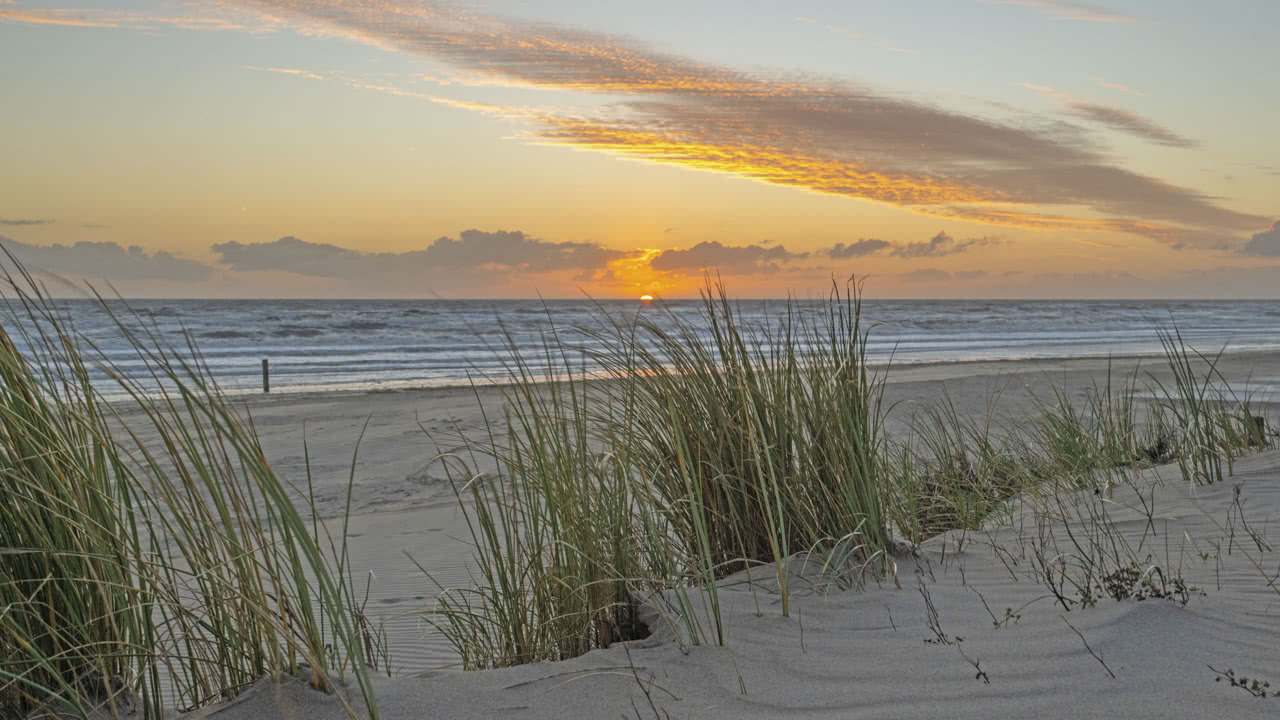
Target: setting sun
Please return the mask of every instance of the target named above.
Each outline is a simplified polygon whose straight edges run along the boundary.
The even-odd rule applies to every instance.
[[[652,295],[646,294],[640,297],[641,302],[650,302],[654,299]]]

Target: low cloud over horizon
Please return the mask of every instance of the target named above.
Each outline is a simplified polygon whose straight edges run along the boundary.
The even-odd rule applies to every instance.
[[[109,282],[150,281],[160,280],[181,283],[202,282],[212,278],[213,269],[203,263],[182,258],[162,250],[149,252],[136,245],[125,247],[113,242],[77,242],[71,245],[56,243],[45,246],[25,243],[0,235],[0,246],[11,253],[30,270],[94,280],[105,280]]]
[[[782,269],[782,264],[804,259],[810,256],[807,252],[795,253],[787,251],[784,245],[765,246],[761,245],[727,246],[717,241],[703,241],[687,249],[671,249],[662,251],[649,261],[650,268],[662,272],[674,272],[688,274],[699,274],[707,270],[718,270],[727,274],[777,273]]]
[[[486,232],[472,229],[461,232],[458,238],[440,237],[424,249],[401,252],[367,252],[349,249],[330,244],[310,242],[290,236],[269,242],[253,243],[230,242],[214,244],[211,248],[222,264],[236,271],[283,271],[297,274],[332,278],[384,276],[433,279],[430,272],[470,273],[479,272],[490,274],[496,271],[536,274],[577,270],[579,278],[588,279],[606,270],[611,262],[633,256],[634,252],[608,249],[598,244],[581,242],[554,242],[533,238],[519,231]]]
[[[1271,257],[1280,258],[1280,221],[1276,221],[1269,230],[1255,234],[1240,250],[1242,254],[1264,257]]]
[[[818,252],[834,259],[845,259],[878,255],[902,258],[934,258],[966,252],[972,248],[998,244],[1003,241],[999,237],[987,236],[957,241],[945,231],[941,231],[927,241],[899,243],[893,243],[879,239],[860,239],[851,243],[838,243],[832,247]]]
[[[471,228],[453,237],[441,236],[421,249],[398,252],[369,252],[288,236],[264,242],[232,241],[211,245],[215,264],[111,242],[38,245],[0,236],[0,243],[30,269],[62,277],[115,283],[158,282],[170,292],[184,284],[192,296],[207,296],[221,284],[254,294],[251,287],[270,287],[288,276],[309,282],[289,285],[309,296],[355,297],[530,296],[550,287],[592,288],[611,296],[647,281],[631,278],[634,272],[685,295],[693,291],[706,273],[743,278],[775,278],[776,291],[797,290],[853,273],[887,281],[880,289],[890,295],[924,296],[972,295],[977,288],[988,288],[990,296],[1072,296],[1081,291],[1148,297],[1168,295],[1161,285],[1190,291],[1188,283],[1213,278],[1222,288],[1202,287],[1193,294],[1213,296],[1236,292],[1251,296],[1274,295],[1280,284],[1280,263],[1263,267],[1235,267],[1143,277],[1127,271],[1077,273],[1008,271],[994,275],[983,268],[908,267],[916,263],[970,253],[1007,242],[992,236],[957,239],[943,230],[920,242],[864,238],[811,251],[793,251],[785,243],[761,242],[736,245],[704,240],[686,248],[617,250],[596,243],[538,239],[520,231],[483,231]],[[1280,259],[1280,222],[1270,230],[1253,236],[1248,244],[1218,255]],[[908,265],[907,269],[886,272],[883,261]],[[967,264],[987,262],[976,254]],[[864,266],[879,257],[881,265]]]

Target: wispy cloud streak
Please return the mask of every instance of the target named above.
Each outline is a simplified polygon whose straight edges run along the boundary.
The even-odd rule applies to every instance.
[[[326,78],[323,75],[306,70],[291,68],[265,68],[253,66],[246,66],[246,69],[250,70],[290,75],[315,80],[322,80]]]
[[[985,4],[1017,6],[1036,9],[1053,17],[1075,21],[1110,24],[1117,23],[1130,23],[1139,22],[1138,18],[1114,11],[1094,6],[1068,2],[1059,2],[1047,0],[984,0]]]
[[[1058,89],[1033,83],[1023,83],[1022,86],[1058,100],[1063,104],[1065,111],[1073,115],[1155,143],[1177,148],[1191,148],[1197,146],[1196,142],[1133,112],[1111,106],[1091,102]]]
[[[1095,80],[1099,86],[1109,89],[1129,94],[1141,96],[1146,94],[1134,89],[1126,84],[1108,80],[1104,78],[1099,78]]]
[[[1072,114],[1110,127],[1116,130],[1163,145],[1180,148],[1189,148],[1196,147],[1197,143],[1135,113],[1118,108],[1087,102],[1076,102],[1071,105]]]
[[[0,22],[63,26],[89,28],[112,28],[119,27],[120,22],[103,19],[96,19],[80,11],[55,9],[51,10],[40,10],[4,9],[0,8]]]
[[[267,14],[257,12],[250,15],[228,9],[209,6],[207,15],[153,15],[136,11],[86,8],[0,9],[0,23],[13,23],[81,28],[156,30],[164,28],[211,31],[272,32],[280,29],[280,22]]]
[[[1131,171],[1115,163],[1086,130],[1069,124],[1025,119],[1000,121],[963,114],[848,83],[810,76],[749,73],[654,51],[626,38],[573,28],[469,14],[441,4],[398,4],[389,0],[260,0],[251,4],[273,18],[288,18],[310,33],[336,34],[395,51],[439,59],[484,82],[597,93],[606,99],[595,111],[575,114],[477,106],[487,112],[502,112],[531,125],[538,141],[755,179],[764,182],[903,206],[915,211],[1016,227],[1133,232],[1173,244],[1209,232],[1233,238],[1269,225],[1272,219],[1228,209],[1204,194]],[[1092,119],[1175,144],[1184,140],[1138,118],[1102,112],[1099,108],[1075,108]],[[1041,206],[1076,207],[1081,213],[1045,214]]]

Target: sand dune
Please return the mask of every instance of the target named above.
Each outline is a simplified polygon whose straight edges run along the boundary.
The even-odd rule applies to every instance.
[[[382,682],[380,710],[387,718],[592,718],[615,717],[719,717],[976,717],[1275,717],[1280,700],[1258,698],[1218,677],[1211,668],[1280,682],[1280,592],[1273,583],[1278,563],[1270,550],[1261,550],[1244,526],[1265,534],[1280,514],[1280,451],[1242,460],[1230,482],[1192,490],[1169,467],[1134,481],[1140,491],[1121,485],[1107,501],[1089,497],[1069,506],[1075,520],[1038,523],[1030,502],[1011,524],[982,533],[949,533],[921,544],[917,558],[899,559],[900,588],[887,581],[861,590],[816,592],[793,599],[791,618],[783,618],[765,583],[742,584],[728,578],[722,596],[729,622],[729,647],[690,647],[666,629],[648,640],[594,652],[574,660],[478,673],[443,672]],[[1035,574],[1033,555],[1039,545],[1046,553],[1069,552],[1068,529],[1081,537],[1102,527],[1084,519],[1090,506],[1106,513],[1108,531],[1128,545],[1142,568],[1158,567],[1170,578],[1180,574],[1188,585],[1187,595],[1142,600],[1101,597],[1095,607],[1064,609]],[[208,712],[221,720],[344,717],[339,703],[293,683],[265,682],[232,705]],[[926,596],[937,612],[931,627]]]
[[[1051,504],[1029,499],[983,533],[952,532],[923,542],[915,556],[899,556],[896,577],[846,591],[809,572],[792,601],[791,617],[783,617],[766,568],[721,583],[729,636],[727,647],[693,646],[674,629],[655,622],[653,637],[559,663],[473,673],[453,671],[451,650],[414,613],[429,605],[435,587],[404,557],[407,551],[445,585],[466,583],[468,551],[449,487],[429,459],[453,446],[441,429],[453,423],[466,434],[484,430],[471,392],[436,391],[262,399],[249,404],[268,451],[287,478],[301,472],[301,420],[305,418],[314,474],[322,479],[320,513],[333,515],[344,492],[353,444],[367,416],[371,418],[356,468],[355,511],[351,523],[353,563],[359,578],[372,571],[370,614],[386,622],[397,679],[379,679],[381,713],[385,718],[552,717],[864,717],[1275,717],[1280,698],[1260,699],[1209,669],[1280,683],[1280,593],[1273,526],[1280,515],[1280,452],[1261,453],[1238,462],[1230,481],[1210,487],[1187,487],[1174,467],[1148,471],[1115,486],[1111,498],[1088,495]],[[1000,409],[1012,416],[1029,411],[1032,396],[1056,383],[1080,389],[1106,368],[1095,360],[1048,364],[1009,363],[897,369],[887,394],[899,422],[915,403],[936,400],[943,388],[967,414],[982,414],[993,389],[1006,388]],[[266,681],[231,704],[199,714],[223,720],[345,717],[341,704],[290,682]],[[1098,599],[1087,608],[1068,582],[1061,588],[1067,608],[1044,580],[1043,563],[1079,555],[1096,542]],[[1277,376],[1277,357],[1230,357],[1223,366],[1228,376],[1266,393],[1266,378]],[[1127,587],[1143,591],[1145,576],[1169,597],[1113,599],[1101,586],[1119,584],[1130,565],[1140,574]],[[491,413],[502,405],[499,393],[484,390],[479,399]],[[439,433],[429,439],[417,424]]]

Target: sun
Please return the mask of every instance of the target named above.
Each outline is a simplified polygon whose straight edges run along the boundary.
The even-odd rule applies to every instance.
[[[647,294],[640,296],[640,300],[643,302],[650,302],[654,300],[654,296]]]

